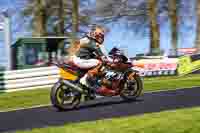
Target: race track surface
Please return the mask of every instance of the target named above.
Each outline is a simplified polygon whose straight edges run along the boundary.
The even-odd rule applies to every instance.
[[[200,106],[200,87],[188,89],[183,89],[172,91],[165,91],[161,92],[147,93],[140,97],[137,101],[131,102],[125,102],[121,100],[121,99],[117,97],[113,98],[99,99],[95,101],[90,102],[85,105],[81,105],[81,107],[76,110],[73,110],[64,112],[60,112],[56,111],[53,107],[43,107],[31,109],[27,109],[16,111],[4,112],[0,113],[0,132],[10,132],[18,130],[26,130],[34,128],[39,128],[43,127],[52,126],[62,125],[68,123],[76,122],[89,121],[97,120],[116,117],[122,117],[154,112],[158,112],[166,110],[185,108]]]

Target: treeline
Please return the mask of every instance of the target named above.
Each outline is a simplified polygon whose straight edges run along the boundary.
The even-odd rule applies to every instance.
[[[133,31],[138,27],[149,28],[150,45],[149,46],[151,55],[157,55],[161,53],[160,44],[160,26],[162,22],[158,20],[158,16],[163,14],[167,14],[167,16],[160,16],[163,17],[168,17],[170,21],[171,41],[171,46],[174,55],[177,55],[178,41],[178,33],[179,27],[178,27],[180,15],[180,7],[184,4],[182,0],[132,0],[96,0],[96,4],[93,3],[94,7],[89,6],[94,1],[88,0],[26,0],[26,6],[22,13],[24,17],[28,17],[31,19],[30,24],[32,27],[32,31],[33,36],[46,36],[50,35],[63,36],[70,36],[76,39],[77,33],[84,32],[84,28],[91,24],[98,23],[113,23],[117,22],[122,19],[124,19],[128,22],[132,22]],[[196,6],[196,13],[198,18],[198,22],[196,32],[197,32],[195,46],[200,52],[200,1],[197,0],[195,4]]]

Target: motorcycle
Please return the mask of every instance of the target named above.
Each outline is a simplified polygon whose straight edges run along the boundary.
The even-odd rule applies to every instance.
[[[77,108],[80,103],[86,101],[91,100],[95,100],[99,96],[108,97],[119,96],[125,100],[136,100],[142,93],[143,88],[143,84],[142,79],[137,71],[132,68],[132,63],[129,62],[127,57],[123,54],[117,54],[120,50],[114,47],[109,53],[109,57],[114,61],[111,63],[104,63],[100,71],[101,74],[94,79],[89,80],[93,86],[98,89],[94,90],[93,88],[88,88],[84,86],[79,83],[80,78],[89,70],[84,70],[72,65],[63,63],[54,63],[59,69],[60,79],[52,86],[50,94],[51,102],[54,107],[60,110],[67,110]]]

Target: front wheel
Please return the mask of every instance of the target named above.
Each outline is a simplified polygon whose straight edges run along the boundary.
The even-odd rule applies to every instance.
[[[51,90],[51,94],[50,94],[52,105],[58,109],[59,110],[68,110],[76,108],[79,104],[81,99],[81,94],[76,92],[72,89],[62,83],[60,79],[57,83],[55,83]]]
[[[133,72],[131,74],[130,72],[127,76],[127,78],[123,86],[123,90],[121,92],[120,96],[125,100],[136,100],[136,98],[138,98],[142,93],[143,87],[143,83],[141,77]]]

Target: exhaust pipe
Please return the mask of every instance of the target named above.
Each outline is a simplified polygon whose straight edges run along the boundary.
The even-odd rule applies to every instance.
[[[68,86],[72,88],[81,93],[85,93],[84,90],[76,85],[75,85],[67,80],[62,80],[63,83]]]

